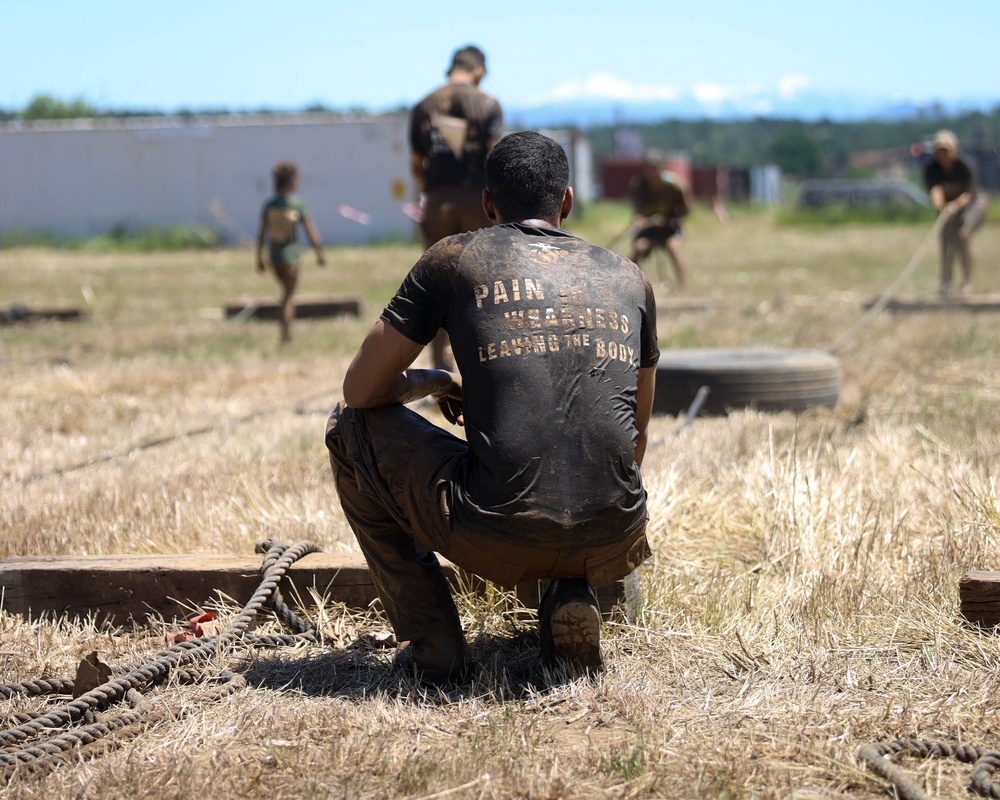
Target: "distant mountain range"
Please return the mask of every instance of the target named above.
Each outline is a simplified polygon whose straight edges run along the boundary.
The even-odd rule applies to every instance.
[[[571,126],[582,128],[600,126],[654,123],[664,119],[708,119],[719,120],[767,117],[813,121],[825,118],[840,122],[867,120],[896,121],[924,117],[931,119],[977,111],[988,113],[1000,105],[1000,94],[992,97],[966,97],[958,100],[938,101],[918,101],[884,97],[806,90],[789,97],[776,93],[758,93],[735,98],[705,101],[690,93],[682,94],[674,99],[650,101],[623,100],[607,97],[590,97],[505,109],[508,127],[533,128]]]

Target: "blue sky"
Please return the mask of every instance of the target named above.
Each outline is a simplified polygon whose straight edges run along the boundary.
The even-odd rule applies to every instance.
[[[117,0],[1,0],[4,40],[0,50],[0,108],[20,108],[39,92],[67,100],[79,97],[103,108],[200,109],[298,108],[317,101],[335,108],[364,107],[375,111],[412,102],[442,80],[452,49],[473,42],[487,51],[489,74],[482,87],[511,108],[590,96],[612,99],[669,99],[683,93],[722,99],[763,91],[792,94],[809,90],[949,103],[969,97],[1000,99],[997,51],[1000,5],[996,0],[882,2],[849,0],[834,3],[784,0],[676,2],[570,0],[564,3],[357,2],[213,2],[180,0],[167,4]]]

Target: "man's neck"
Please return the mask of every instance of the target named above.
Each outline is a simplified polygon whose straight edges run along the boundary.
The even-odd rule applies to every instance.
[[[478,81],[476,75],[471,72],[459,69],[455,69],[446,77],[449,84],[462,84],[469,85],[474,87],[478,86]]]
[[[561,223],[558,221],[535,218],[519,219],[501,219],[496,224],[517,224],[532,227],[561,228]]]

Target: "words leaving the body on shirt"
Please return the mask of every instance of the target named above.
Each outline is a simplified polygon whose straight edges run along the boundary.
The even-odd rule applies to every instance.
[[[547,305],[542,280],[535,278],[495,280],[492,285],[482,284],[474,288],[476,308],[487,313],[502,314],[503,323],[497,326],[511,332],[509,337],[481,343],[478,348],[479,362],[484,362],[506,357],[552,353],[575,348],[592,349],[596,358],[617,360],[632,366],[638,366],[631,319],[621,310],[588,305],[583,289],[559,289],[557,302]]]

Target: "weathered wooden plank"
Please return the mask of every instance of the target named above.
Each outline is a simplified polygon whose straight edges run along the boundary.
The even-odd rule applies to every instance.
[[[991,628],[1000,624],[1000,571],[972,570],[962,577],[959,582],[960,613],[970,623]]]
[[[361,312],[361,301],[356,298],[303,298],[295,301],[295,319],[322,318],[341,315],[359,316]],[[254,319],[276,321],[280,314],[280,305],[276,301],[250,300],[243,302],[228,304],[224,307],[225,319]]]
[[[260,557],[217,554],[185,554],[181,555],[149,555],[16,557],[0,560],[0,599],[6,613],[37,617],[43,614],[76,617],[93,616],[101,624],[144,624],[151,616],[171,620],[186,617],[193,609],[224,595],[242,606],[260,585]],[[312,602],[311,590],[321,597],[358,609],[369,607],[378,596],[364,557],[357,553],[313,553],[294,563],[280,587],[287,602],[308,607]],[[632,609],[636,601],[635,592],[627,593],[625,580],[597,590],[603,614],[607,617],[615,606],[628,598]],[[482,592],[484,581],[442,559],[444,572],[457,591]],[[538,582],[527,582],[516,588],[519,599],[528,608],[538,607]]]
[[[0,561],[0,588],[3,594],[3,608],[9,613],[38,616],[44,613],[73,616],[95,615],[101,622],[123,624],[131,620],[141,623],[153,614],[169,619],[186,616],[190,608],[219,597],[220,592],[242,605],[250,598],[260,583],[261,557],[201,554],[164,556],[15,557]],[[297,598],[309,604],[311,587],[319,594],[354,607],[365,607],[375,599],[376,592],[363,557],[359,554],[311,554],[292,565],[281,591],[290,603]]]
[[[5,308],[0,308],[0,325],[9,325],[30,323],[42,320],[74,321],[86,318],[86,313],[78,308],[49,308],[33,309],[18,303],[14,303]]]
[[[957,294],[947,297],[936,296],[906,297],[892,298],[885,306],[885,310],[896,312],[953,311],[972,313],[977,312],[1000,312],[1000,294],[985,294],[965,295]],[[879,301],[877,297],[864,302],[864,308],[869,309]]]

